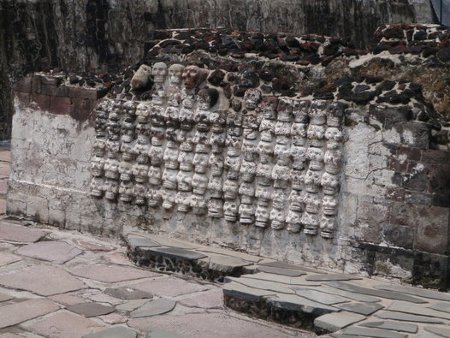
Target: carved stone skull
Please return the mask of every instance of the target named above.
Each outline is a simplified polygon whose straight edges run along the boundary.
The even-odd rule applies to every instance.
[[[127,203],[129,203],[132,201],[133,197],[133,183],[129,181],[122,181],[120,182],[119,191],[119,197],[120,201]]]
[[[255,226],[262,228],[266,228],[269,226],[270,222],[270,214],[268,206],[265,204],[257,204],[256,210],[255,213]]]
[[[236,221],[238,216],[239,204],[238,200],[226,200],[223,206],[225,220],[230,222],[234,222]]]
[[[211,198],[208,203],[208,216],[214,218],[222,218],[223,216],[223,210],[224,204],[222,200],[221,199]]]
[[[125,161],[121,161],[119,165],[120,180],[123,181],[130,181],[132,178],[133,174],[132,170],[133,166],[132,163]]]
[[[104,185],[104,179],[103,179],[99,177],[93,177],[90,184],[90,195],[95,197],[99,198],[103,196],[105,186]]]
[[[335,196],[325,195],[323,197],[322,207],[323,205],[323,212],[325,215],[332,216],[336,215],[337,213],[338,202],[336,197]]]
[[[205,69],[200,68],[194,65],[190,65],[190,66],[185,67],[182,73],[182,79],[184,80],[184,84],[185,88],[189,91],[196,89],[205,81],[208,75],[208,71]]]
[[[179,171],[177,174],[178,191],[192,191],[192,183],[193,173],[190,171]]]
[[[178,170],[176,170],[165,168],[162,176],[163,182],[163,187],[170,190],[176,190],[177,188],[177,178]]]
[[[106,179],[104,183],[104,185],[103,189],[105,192],[105,198],[112,201],[116,199],[119,190],[119,186],[118,182],[112,179]]]
[[[193,176],[192,181],[192,185],[194,194],[200,195],[204,195],[206,193],[208,186],[208,177],[202,173],[195,173]]]
[[[103,176],[105,161],[103,158],[95,156],[95,157],[92,158],[91,163],[91,170],[92,176],[97,177],[101,177]]]
[[[307,235],[317,235],[319,226],[320,224],[319,216],[316,214],[311,214],[307,212],[304,212],[302,216],[301,222],[304,226],[304,233]]]
[[[296,233],[300,232],[301,226],[301,213],[298,212],[293,210],[289,210],[286,218],[287,226],[287,231],[288,231],[292,233]]]
[[[244,100],[245,108],[249,110],[254,110],[262,100],[262,94],[260,90],[258,89],[252,89],[254,88],[246,90],[246,91],[244,95]]]
[[[137,90],[145,88],[147,86],[150,76],[152,72],[152,68],[148,65],[142,64],[135,73],[132,78],[130,83],[131,87],[133,90]]]
[[[160,186],[162,182],[161,177],[162,179],[162,174],[161,169],[160,167],[150,166],[148,171],[149,183],[152,185],[156,186]]]
[[[319,171],[323,168],[324,162],[324,151],[320,148],[309,147],[306,153],[307,160],[308,158],[310,162],[309,165],[309,169],[315,171]]]
[[[136,182],[141,183],[146,183],[148,180],[148,175],[149,165],[137,163],[133,165],[132,169],[132,173]]]
[[[163,85],[166,79],[167,75],[167,65],[162,62],[158,62],[153,65],[152,70],[152,74],[155,85],[159,86]]]
[[[336,226],[336,219],[332,216],[323,215],[320,222],[321,236],[324,238],[333,238]]]
[[[185,67],[183,65],[179,64],[173,64],[168,68],[169,82],[170,85],[180,85],[182,81],[182,77],[183,71]]]
[[[160,190],[153,189],[149,189],[147,192],[146,196],[147,198],[147,203],[149,207],[154,208],[155,208],[161,205],[162,203],[162,195]]]
[[[331,174],[327,172],[326,172],[322,175],[321,182],[323,189],[323,193],[326,195],[334,195],[338,192],[339,188],[339,177],[336,175]]]

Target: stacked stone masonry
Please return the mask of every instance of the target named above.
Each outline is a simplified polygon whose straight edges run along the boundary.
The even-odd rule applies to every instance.
[[[224,30],[191,30],[157,31],[144,58],[139,63],[124,70],[110,84],[89,78],[76,81],[62,74],[34,74],[16,85],[16,113],[14,118],[12,170],[8,195],[8,212],[63,227],[112,235],[130,227],[239,250],[263,256],[335,270],[396,277],[417,284],[445,288],[449,280],[449,208],[448,93],[437,91],[443,78],[437,75],[433,84],[414,82],[412,74],[442,72],[449,68],[444,57],[448,32],[437,26],[426,26],[427,35],[437,31],[435,41],[419,40],[435,48],[434,52],[416,54],[405,48],[400,56],[392,49],[369,52],[354,49],[340,39],[313,35],[298,37],[282,34],[243,33]],[[388,26],[379,30],[380,46],[388,40],[389,29],[401,30],[404,37],[412,30],[417,33],[423,26]],[[103,97],[92,112],[79,108],[80,102],[92,109],[97,98]],[[55,104],[63,92],[67,93],[64,106]],[[47,168],[51,174],[43,175],[40,168]]]

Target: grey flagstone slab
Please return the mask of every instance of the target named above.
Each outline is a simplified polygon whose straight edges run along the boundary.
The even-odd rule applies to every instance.
[[[411,333],[417,333],[418,327],[416,324],[399,322],[389,321],[376,321],[372,322],[368,322],[360,324],[359,325],[367,327],[384,329],[391,330],[401,331]]]
[[[383,338],[407,338],[406,334],[399,333],[387,330],[371,328],[359,327],[355,326],[351,326],[344,329],[343,332],[345,334],[360,336],[376,337]]]
[[[378,303],[343,303],[345,304],[341,304],[335,305],[339,308],[348,311],[353,312],[367,316],[383,308],[383,305],[382,305]]]
[[[414,287],[401,285],[397,285],[381,284],[373,287],[380,290],[384,290],[404,293],[427,298],[445,301],[450,301],[450,294],[442,292]]]
[[[422,323],[437,324],[441,324],[445,323],[445,320],[438,318],[424,316],[409,314],[401,312],[387,311],[380,311],[373,315],[379,318],[412,322]]]
[[[155,253],[159,255],[168,256],[175,258],[179,258],[189,260],[196,260],[201,259],[207,257],[206,255],[200,252],[174,247],[154,247],[150,248],[147,248],[147,251],[151,253]]]
[[[358,314],[347,312],[341,311],[343,312],[337,312],[326,314],[316,318],[314,321],[314,326],[321,329],[326,331],[333,332],[337,331],[347,326],[366,319],[366,317]]]
[[[302,288],[294,287],[293,289],[297,295],[323,304],[330,305],[347,302],[349,300],[348,299],[337,295],[333,295],[325,293],[319,292],[321,291],[306,288]]]
[[[344,282],[335,281],[333,282],[327,282],[326,285],[350,292],[354,292],[378,297],[383,298],[408,301],[414,303],[420,304],[421,303],[427,303],[425,300],[415,297],[397,292],[388,291],[382,290],[371,289]]]
[[[413,306],[409,302],[394,301],[387,309],[390,311],[394,311],[425,316],[433,317],[442,318],[450,320],[450,313],[446,313],[444,312],[438,311],[421,306]]]
[[[443,337],[450,338],[450,329],[448,326],[444,327],[432,326],[426,326],[424,329],[427,331],[440,336]]]

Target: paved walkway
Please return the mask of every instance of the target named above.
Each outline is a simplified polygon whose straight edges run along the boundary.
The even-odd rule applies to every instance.
[[[124,247],[120,242],[96,239],[92,236],[33,225],[26,227],[16,222],[2,219],[0,223],[0,337],[52,337],[56,338],[85,337],[161,337],[207,338],[212,337],[313,337],[311,333],[294,330],[260,320],[250,318],[224,308],[223,293],[221,286],[213,283],[182,279],[166,274],[156,273],[136,267],[126,256]]]

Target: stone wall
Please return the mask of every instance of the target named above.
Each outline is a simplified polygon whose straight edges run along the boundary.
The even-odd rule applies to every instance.
[[[206,1],[178,0],[174,1],[94,0],[1,0],[0,8],[0,139],[8,139],[10,134],[12,111],[11,84],[29,72],[58,68],[68,72],[86,72],[105,73],[140,60],[148,48],[146,42],[152,40],[155,29],[194,27],[225,27],[237,30],[272,32],[281,31],[294,34],[315,33],[335,35],[350,39],[359,47],[367,46],[371,41],[372,35],[377,26],[383,23],[404,22],[433,22],[429,1],[423,0],[407,0],[395,1],[355,0],[342,2],[338,0],[313,0],[291,1],[256,0],[239,1],[235,0]]]
[[[436,34],[435,42],[410,38],[423,48],[418,53],[406,48],[399,52],[392,46],[380,52],[368,53],[353,49],[340,39],[314,35],[300,36],[232,32],[224,30],[185,30],[156,32],[149,51],[141,62],[116,75],[107,88],[101,79],[72,78],[62,75],[36,74],[21,81],[16,88],[16,112],[14,116],[12,173],[8,198],[8,212],[67,228],[114,236],[128,226],[284,260],[335,270],[389,276],[424,285],[444,288],[448,282],[449,217],[448,128],[446,116],[438,113],[420,84],[399,79],[403,74],[392,74],[389,80],[374,72],[373,63],[409,66],[411,70],[446,69],[447,63],[442,58],[448,32],[437,26],[396,26],[405,37],[409,29]],[[106,95],[91,113],[95,98]],[[435,48],[434,53],[425,54],[426,46]]]

